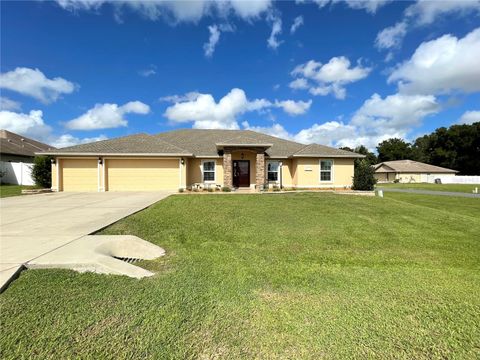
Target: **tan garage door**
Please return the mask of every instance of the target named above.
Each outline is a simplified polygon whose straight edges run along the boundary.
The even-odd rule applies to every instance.
[[[179,168],[179,159],[109,159],[106,160],[107,168],[107,191],[146,191],[169,190],[178,190],[180,177]]]
[[[62,171],[63,191],[98,191],[98,160],[94,159],[61,159]]]

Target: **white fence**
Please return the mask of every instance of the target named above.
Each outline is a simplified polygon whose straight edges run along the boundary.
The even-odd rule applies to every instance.
[[[34,164],[19,162],[8,162],[0,161],[0,170],[6,173],[1,179],[2,183],[21,185],[34,185],[34,181],[31,175],[31,170]]]
[[[480,184],[480,176],[466,176],[444,175],[437,175],[431,174],[433,175],[429,175],[425,176],[427,177],[426,181],[429,183],[434,183],[436,179],[440,179],[442,184]]]

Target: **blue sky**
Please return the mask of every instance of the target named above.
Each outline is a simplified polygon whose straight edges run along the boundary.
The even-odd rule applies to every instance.
[[[60,0],[56,2],[1,2],[1,98],[0,127],[59,146],[144,132],[152,134],[178,128],[247,128],[306,143],[314,142],[336,146],[352,146],[364,144],[373,149],[380,140],[395,136],[411,140],[440,126],[480,121],[480,1],[338,1],[290,2],[200,1],[189,2],[147,1],[125,2]]]

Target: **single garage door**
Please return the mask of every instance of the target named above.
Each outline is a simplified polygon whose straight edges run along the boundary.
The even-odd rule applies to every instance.
[[[98,159],[63,159],[61,161],[62,169],[63,191],[98,191]]]
[[[107,187],[108,191],[146,191],[169,190],[177,190],[179,186],[180,175],[179,170],[179,159],[109,159],[106,160],[107,166]]]

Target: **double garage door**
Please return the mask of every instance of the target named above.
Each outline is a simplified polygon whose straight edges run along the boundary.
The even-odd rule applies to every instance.
[[[178,159],[108,159],[104,160],[105,169],[102,168],[98,169],[98,159],[64,159],[61,161],[62,175],[63,191],[97,191],[105,186],[105,190],[110,191],[143,191],[174,190],[178,189],[180,178],[179,163]]]

